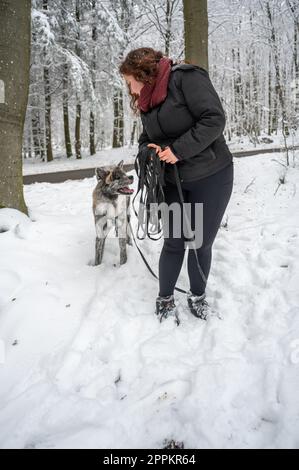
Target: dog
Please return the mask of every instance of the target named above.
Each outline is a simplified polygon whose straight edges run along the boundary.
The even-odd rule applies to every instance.
[[[92,194],[92,198],[93,202],[92,207],[94,216],[96,232],[95,251],[95,266],[102,263],[104,249],[106,238],[110,230],[111,226],[114,226],[116,235],[119,239],[120,255],[120,265],[126,263],[127,259],[127,255],[126,244],[132,245],[132,242],[129,231],[130,215],[130,195],[135,191],[127,187],[134,182],[134,176],[128,176],[122,167],[124,162],[122,159],[113,169],[106,169],[99,167],[95,169],[95,173],[97,180],[97,184]]]

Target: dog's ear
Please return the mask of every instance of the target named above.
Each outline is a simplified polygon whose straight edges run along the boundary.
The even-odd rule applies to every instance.
[[[124,160],[121,160],[118,164],[117,166],[121,169],[123,168]]]
[[[105,178],[107,175],[107,171],[104,169],[100,167],[99,167],[95,169],[95,174],[97,178],[97,180],[105,180]]]

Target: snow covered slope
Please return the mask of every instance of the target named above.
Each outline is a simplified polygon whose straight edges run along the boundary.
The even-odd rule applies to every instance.
[[[283,167],[270,158],[282,159],[281,155],[235,159],[235,182],[234,191],[215,243],[207,299],[223,318],[212,317],[207,323],[197,319],[188,312],[184,295],[176,293],[182,323],[177,327],[171,317],[160,324],[154,314],[154,305],[159,285],[147,270],[134,245],[128,247],[128,263],[120,268],[117,238],[108,238],[102,266],[93,267],[95,231],[91,207],[91,194],[95,184],[95,178],[56,184],[36,184],[25,187],[25,196],[31,219],[12,209],[0,209],[0,391],[0,448],[161,448],[165,439],[184,441],[185,448],[299,448],[299,308],[298,241],[299,233],[298,168],[289,168],[284,184],[276,191]],[[139,244],[156,272],[162,243],[145,240]],[[177,285],[187,289],[186,259]]]

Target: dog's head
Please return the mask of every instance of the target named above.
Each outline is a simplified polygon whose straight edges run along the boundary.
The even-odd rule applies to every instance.
[[[106,170],[102,168],[96,168],[95,172],[98,182],[101,186],[102,192],[111,195],[118,195],[116,194],[128,195],[133,194],[134,190],[127,187],[132,184],[134,180],[134,176],[128,176],[123,169],[123,165],[124,161],[122,159],[115,167],[110,170]]]

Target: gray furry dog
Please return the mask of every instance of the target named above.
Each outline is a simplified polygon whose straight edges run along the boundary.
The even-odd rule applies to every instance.
[[[95,265],[101,264],[103,256],[105,241],[112,225],[115,229],[115,233],[119,240],[120,254],[120,265],[126,263],[127,257],[126,244],[132,245],[129,229],[130,215],[130,195],[135,191],[127,187],[134,182],[134,176],[128,176],[123,168],[123,159],[113,169],[96,168],[95,172],[98,182],[92,194],[93,203],[92,205],[95,222],[96,233],[95,252]]]

